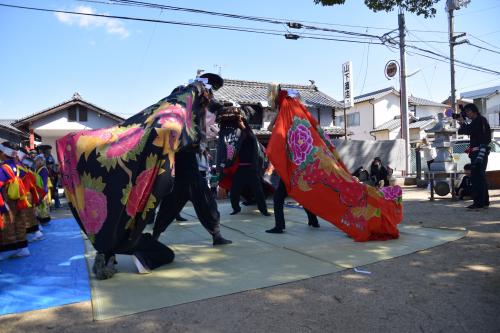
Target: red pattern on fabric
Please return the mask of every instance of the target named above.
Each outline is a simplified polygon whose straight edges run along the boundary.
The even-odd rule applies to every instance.
[[[399,186],[391,187],[383,191],[361,183],[352,177],[337,153],[331,142],[327,142],[317,122],[297,99],[289,98],[283,90],[279,96],[280,110],[267,148],[268,156],[286,186],[288,194],[310,211],[328,221],[343,231],[356,241],[383,240],[398,238],[399,234],[397,226],[402,220],[403,216],[402,203],[402,192]]]

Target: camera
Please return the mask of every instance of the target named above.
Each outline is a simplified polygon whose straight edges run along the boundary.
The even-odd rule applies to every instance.
[[[452,118],[456,120],[457,119],[461,118],[466,119],[466,113],[464,109],[463,105],[459,105],[460,112],[458,113],[453,113],[451,114]]]

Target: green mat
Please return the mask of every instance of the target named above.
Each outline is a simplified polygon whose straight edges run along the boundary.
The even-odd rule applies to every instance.
[[[102,320],[223,295],[290,282],[339,271],[407,254],[458,239],[465,235],[467,231],[422,228],[417,226],[400,226],[401,239],[382,242],[356,243],[329,223],[320,220],[321,229],[308,228],[306,215],[301,209],[290,208],[285,210],[287,225],[286,233],[278,235],[265,233],[264,230],[274,225],[274,217],[262,217],[256,210],[245,208],[237,216],[229,216],[230,208],[227,204],[220,204],[222,231],[224,237],[233,240],[234,244],[213,248],[209,235],[194,216],[193,208],[184,208],[183,215],[191,221],[172,224],[160,240],[174,249],[176,256],[174,263],[160,268],[148,275],[139,275],[130,256],[118,256],[118,272],[112,279],[100,281],[91,276],[93,314],[95,320]],[[93,263],[94,251],[87,251],[87,258],[90,268]]]

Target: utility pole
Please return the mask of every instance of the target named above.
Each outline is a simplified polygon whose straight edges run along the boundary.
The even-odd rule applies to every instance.
[[[471,0],[448,0],[447,3],[448,16],[449,34],[450,59],[451,91],[450,100],[451,98],[451,106],[455,113],[456,111],[456,99],[455,76],[455,68],[454,64],[455,60],[454,55],[454,46],[457,45],[462,44],[467,42],[467,40],[456,42],[457,39],[465,36],[467,34],[463,33],[456,36],[454,34],[454,10],[458,9],[462,6],[466,6]]]
[[[398,19],[400,50],[400,101],[401,123],[401,137],[405,142],[405,161],[406,175],[410,174],[410,165],[411,167],[410,158],[410,143],[409,130],[408,107],[407,89],[406,80],[406,71],[405,48],[405,19],[403,10],[400,8],[399,10]]]

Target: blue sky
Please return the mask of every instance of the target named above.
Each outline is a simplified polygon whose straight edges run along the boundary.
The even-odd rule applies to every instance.
[[[315,81],[320,90],[337,99],[342,99],[341,64],[349,60],[353,61],[354,94],[358,95],[390,86],[398,86],[398,80],[387,81],[383,73],[385,62],[399,58],[399,51],[389,49],[384,46],[307,39],[287,40],[284,37],[142,22],[98,19],[38,12],[0,7],[0,119],[17,119],[70,99],[74,92],[79,92],[84,99],[114,113],[129,116],[167,95],[176,86],[194,77],[197,69],[221,73],[224,78],[247,80],[308,84],[310,79]],[[335,24],[322,27],[380,35],[397,27],[397,13],[374,13],[366,8],[362,0],[347,0],[344,6],[325,7],[314,4],[313,0],[274,1],[179,1],[150,0],[162,4],[254,16]],[[69,0],[0,0],[0,3],[114,15],[271,29],[287,32],[283,26],[172,11],[111,5]],[[500,52],[500,24],[498,20],[500,0],[472,0],[468,7],[455,12],[455,31],[468,33],[470,42]],[[408,71],[421,70],[408,80],[409,94],[442,102],[449,94],[450,88],[449,64],[409,54],[407,58]],[[407,13],[406,20],[411,44],[448,56],[447,33],[447,17],[444,0],[436,5],[438,13],[435,18],[428,19]],[[457,67],[456,83],[458,91],[467,91],[500,84],[500,77]],[[500,55],[466,45],[456,46],[456,59],[500,71]],[[422,41],[441,41],[442,43],[422,43]],[[306,23],[319,27],[320,23]]]

